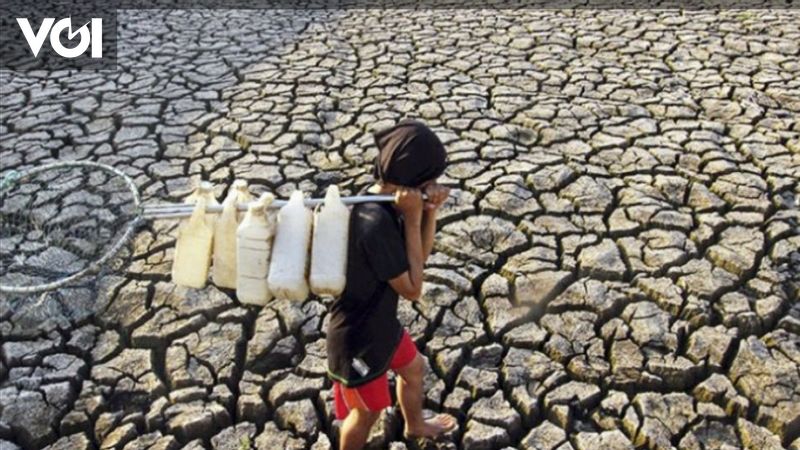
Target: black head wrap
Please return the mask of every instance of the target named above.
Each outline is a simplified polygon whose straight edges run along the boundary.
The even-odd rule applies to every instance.
[[[434,132],[421,122],[406,119],[390,128],[373,133],[379,152],[375,162],[374,174],[376,179],[381,181],[408,187],[417,187],[424,183],[441,175],[446,167],[446,150],[441,142]]]

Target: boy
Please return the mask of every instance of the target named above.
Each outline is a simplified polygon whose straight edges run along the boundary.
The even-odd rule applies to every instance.
[[[397,374],[397,396],[405,422],[404,437],[409,438],[425,437],[432,438],[452,430],[458,424],[452,416],[441,414],[427,421],[422,417],[424,360],[409,335],[397,319],[398,294],[411,301],[417,301],[421,295],[423,266],[433,247],[437,212],[448,196],[450,190],[435,183],[446,167],[446,153],[440,139],[421,122],[405,120],[391,128],[374,134],[379,150],[374,173],[378,183],[367,190],[373,194],[396,194],[395,204],[371,202],[355,205],[350,213],[347,280],[343,294],[333,303],[327,333],[328,372],[334,383],[334,405],[337,419],[343,420],[340,439],[340,450],[360,450],[366,442],[371,428],[383,409],[392,405],[386,372],[389,368]],[[423,202],[422,193],[428,194],[427,200]]]

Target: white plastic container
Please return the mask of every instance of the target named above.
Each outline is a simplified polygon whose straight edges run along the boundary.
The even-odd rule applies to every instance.
[[[294,191],[288,202],[279,212],[277,222],[277,230],[275,238],[268,280],[270,290],[275,297],[300,301],[304,300],[308,297],[309,289],[306,277],[308,267],[312,220],[312,212],[303,205],[303,193],[299,191]]]
[[[205,198],[207,206],[219,206],[220,204],[214,196],[213,188],[213,184],[207,181],[202,181],[192,194],[191,194],[185,199],[185,203],[191,204],[195,204],[199,198]],[[217,218],[217,214],[213,213],[209,213],[205,215],[207,224],[213,228],[215,222]]]
[[[216,221],[214,228],[213,251],[212,280],[218,286],[232,289],[237,287],[237,259],[236,255],[237,243],[237,229],[242,218],[236,207],[236,203],[249,203],[252,197],[247,190],[247,183],[242,180],[236,180],[222,204],[223,209]]]
[[[179,227],[172,270],[172,281],[179,285],[196,288],[204,287],[207,279],[211,255],[213,235],[213,229],[206,221],[205,217],[206,200],[203,196],[196,200],[196,205],[189,219]]]
[[[270,194],[266,193],[261,196],[257,202],[251,203],[245,216],[236,233],[237,249],[237,277],[236,282],[237,296],[240,302],[261,306],[265,305],[272,297],[268,286],[267,277],[269,272],[270,258],[274,229],[267,217],[267,208],[275,198]]]
[[[339,296],[345,288],[346,278],[348,238],[350,210],[341,200],[338,186],[332,185],[327,190],[324,205],[315,215],[312,245],[311,266],[309,280],[311,292],[319,296],[326,295]]]

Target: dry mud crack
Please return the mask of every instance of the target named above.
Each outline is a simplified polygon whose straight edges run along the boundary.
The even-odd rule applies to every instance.
[[[57,159],[88,159],[114,165],[133,176],[147,202],[179,201],[201,178],[215,183],[220,197],[235,178],[285,197],[297,187],[319,196],[331,182],[352,193],[368,183],[375,149],[369,132],[408,116],[424,119],[445,141],[451,162],[443,181],[452,188],[420,303],[401,302],[400,317],[429,359],[425,407],[457,415],[461,429],[438,444],[404,442],[398,409],[385,413],[370,439],[371,448],[508,449],[800,449],[800,236],[798,232],[800,188],[800,17],[796,11],[474,11],[276,10],[120,11],[118,72],[0,72],[2,169],[23,168]],[[35,298],[4,298],[0,305],[0,447],[67,449],[287,448],[321,450],[337,446],[325,357],[326,300],[275,301],[260,310],[240,305],[232,292],[215,288],[185,290],[169,283],[176,223],[158,221],[144,228],[116,268],[97,280]]]

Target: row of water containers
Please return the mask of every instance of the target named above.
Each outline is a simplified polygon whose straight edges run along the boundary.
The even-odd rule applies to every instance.
[[[341,200],[337,186],[329,186],[322,207],[313,213],[305,205],[302,191],[293,192],[288,202],[276,213],[268,209],[275,197],[267,192],[254,202],[245,181],[237,180],[223,202],[221,214],[206,213],[206,206],[219,204],[214,197],[210,183],[204,182],[185,201],[196,205],[192,214],[179,228],[172,271],[173,283],[196,288],[204,287],[210,271],[212,282],[219,287],[235,289],[239,300],[244,303],[262,305],[274,297],[303,301],[309,294],[338,296],[345,288],[349,209]],[[246,213],[237,211],[236,203],[249,203]]]

